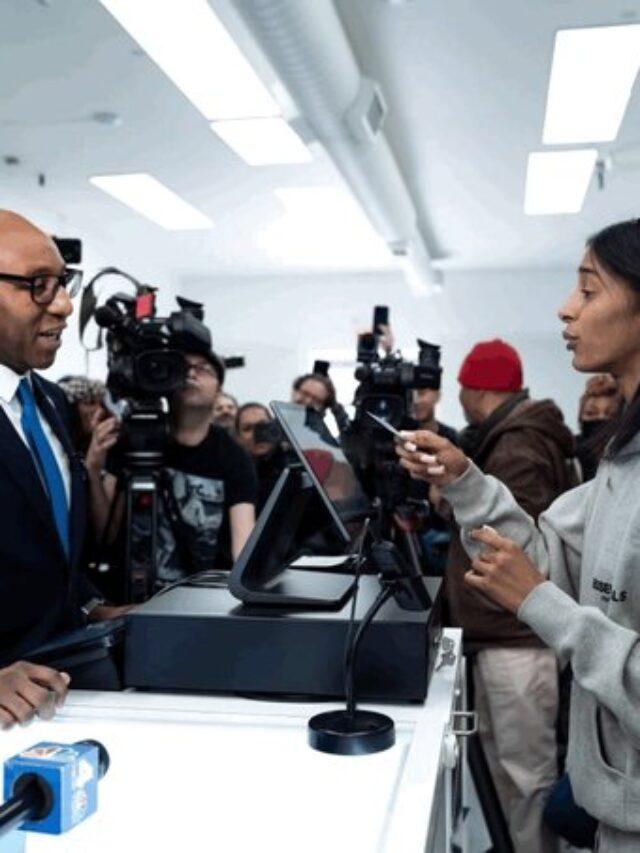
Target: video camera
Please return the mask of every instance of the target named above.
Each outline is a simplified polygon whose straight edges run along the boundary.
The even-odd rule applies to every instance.
[[[203,322],[204,312],[200,304],[177,296],[179,310],[166,317],[155,317],[155,288],[141,285],[136,296],[119,293],[108,299],[106,303],[95,311],[96,324],[107,329],[108,365],[109,370],[107,386],[115,399],[130,398],[141,402],[153,400],[170,394],[184,385],[186,374],[185,353],[211,354],[211,334]]]
[[[413,391],[417,389],[439,389],[441,384],[440,347],[418,338],[419,355],[417,363],[404,360],[400,351],[388,351],[384,356],[379,353],[382,337],[388,333],[388,307],[376,305],[372,332],[360,335],[358,339],[356,378],[359,383],[354,397],[355,415],[348,428],[341,433],[342,444],[369,497],[379,501],[385,514],[389,516],[412,500],[412,488],[408,475],[399,466],[391,434],[369,417],[369,412],[386,421],[397,429],[415,429],[417,425],[412,416]]]
[[[186,354],[201,354],[209,360],[218,358],[212,353],[210,332],[203,322],[204,312],[201,304],[177,297],[178,309],[165,318],[156,316],[155,289],[114,268],[107,268],[96,276],[83,295],[81,310],[81,330],[92,315],[100,329],[106,329],[108,372],[107,383],[110,399],[104,402],[121,420],[119,439],[111,458],[111,463],[118,476],[118,493],[125,497],[125,535],[122,580],[115,580],[114,593],[126,602],[141,602],[155,590],[157,542],[157,523],[160,499],[167,505],[170,497],[164,462],[169,434],[167,397],[184,386],[187,375]],[[109,298],[99,308],[93,285],[102,276],[116,274],[135,286],[135,295],[119,292]],[[106,543],[116,504],[113,499],[101,548]],[[224,371],[224,362],[219,359],[220,371]]]
[[[355,377],[360,383],[355,393],[356,420],[368,422],[363,417],[368,411],[386,420],[398,429],[404,427],[411,418],[412,398],[412,390],[424,388],[438,390],[441,384],[440,347],[418,339],[419,355],[417,364],[405,361],[399,353],[390,353],[381,359],[378,350],[378,337],[374,334],[364,334],[359,336],[357,358],[360,363],[355,372]]]

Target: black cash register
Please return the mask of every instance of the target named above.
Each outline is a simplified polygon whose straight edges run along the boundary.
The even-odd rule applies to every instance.
[[[370,506],[350,463],[315,411],[294,404],[272,403],[272,409],[299,461],[284,470],[226,584],[201,582],[196,576],[142,604],[130,615],[125,653],[125,685],[139,689],[199,691],[273,696],[338,698],[344,695],[343,662],[354,588],[353,561]],[[419,584],[427,610],[408,610],[394,597],[385,603],[366,633],[359,657],[357,680],[358,697],[368,700],[421,701],[425,697],[439,633],[439,578],[410,578],[411,584]],[[365,574],[360,579],[355,618],[361,619],[381,589],[376,575]]]

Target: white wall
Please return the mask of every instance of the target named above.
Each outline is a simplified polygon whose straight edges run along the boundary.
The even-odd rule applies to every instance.
[[[553,397],[561,407],[569,424],[574,427],[578,399],[585,379],[573,371],[560,334],[561,325],[555,312],[573,283],[573,271],[488,270],[447,273],[442,293],[419,299],[412,296],[401,274],[372,274],[235,278],[185,279],[176,289],[206,304],[206,319],[212,329],[214,344],[222,354],[245,354],[248,367],[228,374],[227,389],[243,400],[287,399],[292,377],[309,369],[315,350],[336,350],[347,355],[355,351],[356,334],[370,326],[373,304],[389,304],[397,344],[413,359],[416,354],[415,338],[419,336],[443,346],[444,388],[439,414],[442,420],[459,426],[464,422],[457,400],[456,374],[462,358],[476,341],[501,336],[520,350],[525,368],[525,382],[535,397]]]

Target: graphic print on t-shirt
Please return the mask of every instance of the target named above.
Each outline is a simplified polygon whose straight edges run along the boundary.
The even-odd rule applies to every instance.
[[[157,548],[156,555],[158,580],[164,583],[173,582],[193,572],[214,568],[219,533],[223,522],[225,505],[225,481],[198,476],[169,468],[164,471],[175,509],[181,521],[177,531],[173,530],[162,500],[159,506]],[[176,533],[181,542],[176,542]]]

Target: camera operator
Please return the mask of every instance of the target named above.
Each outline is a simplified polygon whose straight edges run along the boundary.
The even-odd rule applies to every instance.
[[[429,430],[441,435],[446,438],[454,444],[459,445],[459,439],[457,431],[452,427],[438,421],[435,416],[435,409],[441,397],[441,389],[421,388],[413,390],[413,402],[412,406],[413,416],[418,425],[419,429]]]
[[[221,390],[217,396],[213,406],[213,412],[212,423],[221,427],[226,430],[229,434],[233,434],[235,428],[236,418],[238,411],[238,401],[231,395]]]
[[[47,700],[41,687],[53,687],[61,700],[65,692],[55,671],[16,661],[58,634],[92,621],[119,615],[115,609],[100,606],[95,589],[84,576],[83,557],[86,504],[83,470],[71,443],[68,403],[61,390],[36,372],[52,366],[61,343],[61,337],[73,308],[71,300],[81,284],[81,271],[67,268],[52,238],[16,213],[0,210],[0,431],[2,475],[0,479],[0,514],[4,525],[0,548],[0,662],[0,705],[18,721],[31,712],[25,705],[25,697],[33,710]],[[71,673],[77,685],[80,674]]]
[[[240,553],[254,525],[257,490],[256,476],[248,454],[220,427],[211,424],[212,407],[224,377],[224,364],[212,350],[206,355],[199,353],[186,354],[187,376],[184,387],[169,397],[170,423],[170,439],[164,456],[164,473],[168,480],[168,492],[172,513],[178,517],[178,528],[174,529],[163,502],[159,503],[156,579],[158,587],[174,582],[196,571],[215,568],[227,569]],[[92,492],[92,513],[97,536],[104,537],[110,506],[116,495],[115,453],[109,464],[110,473],[102,477],[107,452],[116,442],[118,426],[114,419],[97,424],[86,461]]]
[[[252,457],[255,467],[258,480],[258,495],[257,512],[261,510],[269,496],[278,478],[287,465],[287,453],[282,443],[283,437],[278,426],[267,407],[257,402],[249,402],[239,408],[236,419],[236,435],[239,442]]]
[[[294,381],[291,392],[291,402],[314,409],[320,413],[324,413],[335,406],[337,401],[335,386],[328,376],[318,373],[308,373],[299,377]]]

